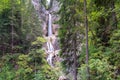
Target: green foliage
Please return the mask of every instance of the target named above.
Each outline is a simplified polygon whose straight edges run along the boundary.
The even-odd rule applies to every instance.
[[[4,66],[2,66],[0,73],[0,80],[12,80],[15,78],[14,74],[15,76],[15,71],[14,71],[10,68],[13,67],[9,64],[4,64]]]
[[[73,48],[73,43],[76,42],[76,47],[79,47],[80,42],[81,43],[85,44],[85,41],[82,41],[84,36],[82,38],[78,38],[80,34],[84,34],[85,29],[83,24],[84,18],[85,17],[83,13],[83,0],[59,0],[60,4],[60,11],[57,13],[60,15],[60,19],[58,22],[60,25],[59,34],[60,40],[61,52],[60,56],[64,59],[62,69],[54,69],[50,67],[46,61],[46,55],[42,49],[41,50],[42,44],[47,41],[42,37],[41,38],[42,33],[40,23],[40,21],[34,10],[30,0],[0,0],[0,80],[57,80],[59,76],[64,73],[60,73],[59,74],[60,70],[69,71],[73,69],[73,60],[74,62],[73,52],[74,46]],[[91,80],[119,80],[120,78],[120,29],[120,16],[119,11],[120,13],[119,7],[120,3],[119,0],[87,0],[88,5],[87,6],[88,10],[87,17],[88,15],[89,30],[88,34],[89,40],[89,64]],[[85,53],[85,47],[83,44],[82,52],[79,51],[79,48],[76,48],[77,54],[78,63],[77,68],[79,65],[78,72],[80,75],[79,79],[82,80],[86,80],[86,76]],[[50,6],[46,6],[46,0],[41,0],[40,4],[42,4],[47,8],[45,9],[49,9],[52,4]],[[13,53],[15,54],[11,54],[12,50],[11,48],[11,44],[12,36],[13,36]],[[12,33],[13,30],[13,34]]]
[[[38,37],[36,41],[35,41],[32,43],[37,42],[36,44],[32,45],[32,47],[28,54],[17,54],[9,55],[9,54],[2,57],[0,61],[0,70],[1,68],[0,76],[0,80],[57,80],[58,76],[57,75],[53,69],[53,68],[50,67],[46,61],[46,55],[45,55],[43,50],[41,50],[42,44],[42,43],[46,41],[41,37]],[[37,47],[34,47],[35,46]]]
[[[58,77],[52,69],[49,69],[51,68],[47,65],[45,65],[44,68],[43,68],[36,72],[34,80],[57,80],[58,78]],[[45,68],[46,68],[46,69],[45,70]]]
[[[45,55],[43,50],[41,50],[42,42],[44,42],[44,39],[42,37],[38,37],[36,41],[32,42],[36,44],[33,44],[33,46],[38,46],[40,47],[36,47],[32,48],[30,52],[28,52],[30,53],[25,55],[23,54],[18,57],[19,61],[17,62],[19,66],[19,68],[17,72],[18,75],[16,76],[20,76],[22,79],[27,80],[33,79],[34,80],[56,80],[57,76],[56,76],[55,72],[52,71],[52,69],[48,64],[45,59],[46,56]]]
[[[15,74],[16,71],[15,68],[17,58],[16,58],[19,54],[12,55],[12,56],[8,54],[6,55],[2,57],[1,56],[0,63],[0,80],[12,80],[16,77]]]
[[[92,80],[94,79],[95,80],[113,80],[112,76],[114,75],[113,71],[112,73],[111,70],[113,67],[112,66],[108,64],[107,60],[94,59],[90,59],[89,62],[90,66],[89,64],[90,71],[90,75]],[[83,63],[79,69],[80,74],[81,78],[81,80],[86,80],[86,75],[87,77],[86,72],[86,65],[84,64]]]
[[[113,80],[112,75],[115,73],[112,73],[111,68],[112,70],[112,66],[109,65],[107,61],[108,60],[103,59],[105,60],[95,59],[90,59],[89,62],[90,65],[89,66],[91,71],[91,75],[94,75],[90,78],[97,80]]]
[[[8,0],[1,0],[0,3],[0,11],[1,13],[4,9],[8,9],[10,6],[10,1]]]
[[[28,50],[31,46],[31,42],[35,40],[37,38],[35,37],[41,36],[41,27],[37,27],[40,26],[40,20],[39,22],[38,17],[34,11],[32,4],[31,6],[31,1],[11,0],[12,1],[6,0],[1,0],[0,3],[1,4],[0,11],[0,41],[1,39],[0,44],[1,44],[0,46],[0,55],[2,55],[1,53],[3,53],[3,54],[12,52],[13,53],[24,53],[28,52]],[[12,45],[10,44],[13,44],[13,48],[11,48]],[[13,42],[12,40],[13,38]]]
[[[120,64],[119,66],[120,62],[119,60],[120,58],[120,45],[119,47],[120,43],[120,30],[119,29],[114,31],[113,32],[113,33],[110,40],[111,47],[110,45],[109,51],[113,51],[111,52],[113,53],[109,54],[109,59],[107,59],[111,62],[109,63],[114,66],[115,68],[116,66],[116,70],[115,71],[120,69]],[[119,72],[119,71],[115,73],[119,75],[116,75],[118,78],[120,75],[118,74]]]
[[[83,28],[82,29],[80,24],[82,24],[82,22],[79,22],[83,20],[80,18],[81,14],[81,10],[80,12],[81,7],[79,6],[82,6],[78,4],[82,3],[78,0],[74,1],[76,0],[60,0],[59,2],[61,3],[61,7],[58,13],[60,16],[60,18],[58,22],[60,25],[61,26],[59,30],[60,44],[61,50],[60,55],[64,60],[63,62],[62,60],[62,65],[64,69],[64,72],[68,73],[74,69],[74,67],[73,67],[75,60],[74,62],[74,58],[75,56],[77,57],[80,55],[76,53],[78,52],[79,51],[78,47],[80,43],[81,41],[82,43],[82,39],[80,37],[80,33],[83,34],[82,32]],[[79,63],[77,63],[77,64],[79,65]],[[80,31],[81,29],[81,33]],[[76,67],[78,67],[77,65]],[[77,62],[77,59],[76,61]]]
[[[95,45],[91,44],[89,47],[89,63],[90,73],[91,79],[100,80],[111,80],[116,79],[114,80],[119,80],[119,71],[116,70],[119,70],[119,54],[118,50],[120,49],[113,49],[111,48],[116,48],[117,45],[111,43],[111,46],[106,48],[106,47],[103,46],[97,47]],[[81,62],[81,66],[78,68],[80,77],[79,79],[82,80],[86,80],[86,71],[85,56],[85,49],[84,46],[80,55],[81,57],[79,59],[80,64]],[[115,41],[111,39],[113,39],[112,36],[110,41],[113,42]],[[115,35],[116,33],[118,31],[115,31]]]
[[[42,37],[37,37],[37,40],[33,42],[32,41],[32,45],[39,45],[40,44],[41,46],[41,43],[45,43],[47,41]]]

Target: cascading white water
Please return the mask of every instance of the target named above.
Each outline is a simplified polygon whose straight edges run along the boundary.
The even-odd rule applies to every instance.
[[[54,50],[54,48],[51,42],[47,42],[48,53],[51,52],[55,51]]]
[[[47,46],[48,50],[47,51],[48,55],[47,60],[50,65],[53,66],[53,64],[52,61],[53,63],[52,59],[54,55],[54,48],[52,44],[52,37],[51,39],[52,35],[52,32],[53,34],[52,29],[52,20],[50,12],[48,16],[49,17],[48,20],[49,18],[48,23],[48,39]]]
[[[48,36],[52,36],[52,23],[51,14],[49,13],[48,17],[49,15],[48,26]]]

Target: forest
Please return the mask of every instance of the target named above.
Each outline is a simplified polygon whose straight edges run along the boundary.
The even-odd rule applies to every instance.
[[[120,0],[0,0],[0,80],[120,80],[120,20]]]

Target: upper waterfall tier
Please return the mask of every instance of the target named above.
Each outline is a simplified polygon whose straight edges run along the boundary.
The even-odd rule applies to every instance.
[[[43,5],[45,6],[46,10],[49,10],[52,6],[53,0],[42,0]]]
[[[52,32],[53,34],[52,29],[52,23],[51,14],[49,14],[48,27],[48,36],[52,36]]]

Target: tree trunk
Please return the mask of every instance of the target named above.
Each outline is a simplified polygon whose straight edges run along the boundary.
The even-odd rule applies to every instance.
[[[115,7],[115,1],[113,0],[111,4],[112,14],[112,24],[113,22],[112,27],[113,31],[115,29],[117,29],[117,21],[116,12],[114,11]]]
[[[88,43],[88,23],[87,14],[87,10],[86,6],[87,4],[86,0],[84,0],[84,9],[85,19],[84,24],[86,28],[86,33],[85,31],[86,35],[86,62],[87,68],[86,66],[87,76],[87,80],[90,80],[89,67],[88,65],[90,64],[88,64],[89,56]]]
[[[13,25],[12,23],[11,34],[11,53],[13,53]]]
[[[13,40],[14,42],[13,38],[15,38],[13,36],[14,32],[13,27],[13,15],[14,17],[13,12],[13,7],[14,7],[12,3],[12,11],[11,16],[12,14],[11,26],[11,55],[13,52]]]
[[[76,56],[77,49],[76,40],[77,40],[76,36],[77,38],[77,33],[76,33],[74,34],[73,35],[73,42],[74,54],[73,52],[74,60],[74,65],[73,63],[74,67],[74,80],[77,80],[77,54]],[[74,23],[73,24],[75,28],[76,26],[76,20],[73,16],[73,19]],[[74,0],[74,6],[76,9],[76,2]],[[76,13],[75,9],[73,12],[74,16]]]
[[[74,55],[73,53],[74,57],[74,80],[77,80],[77,61],[76,48],[76,34],[75,33],[74,38],[73,42],[74,40],[73,44],[74,50]]]

